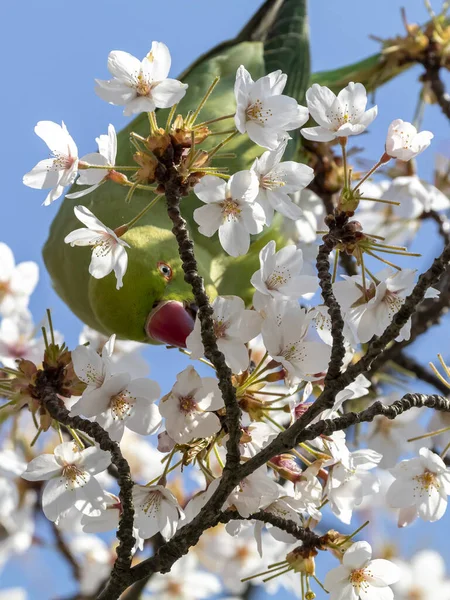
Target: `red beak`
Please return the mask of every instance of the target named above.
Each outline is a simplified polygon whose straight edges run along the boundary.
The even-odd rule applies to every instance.
[[[148,336],[158,341],[167,345],[181,347],[186,347],[186,338],[191,333],[194,328],[194,320],[184,307],[181,302],[174,301],[160,302],[155,309],[149,314],[146,325],[146,331]]]

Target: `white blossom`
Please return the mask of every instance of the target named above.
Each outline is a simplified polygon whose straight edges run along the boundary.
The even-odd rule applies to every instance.
[[[135,509],[135,526],[139,531],[140,536],[145,539],[150,538],[160,532],[165,540],[170,539],[176,532],[180,518],[183,516],[183,512],[175,497],[171,492],[161,485],[144,486],[136,485],[133,488],[133,501]]]
[[[256,311],[246,310],[244,302],[239,296],[219,296],[212,302],[214,329],[219,350],[224,354],[227,364],[235,374],[239,374],[249,366],[249,356],[245,344],[258,335],[261,327],[261,317]],[[200,320],[196,318],[194,329],[186,340],[186,345],[193,359],[197,359],[203,356],[204,348],[201,339],[201,331]]]
[[[154,403],[160,397],[160,387],[156,382],[145,378],[132,379],[128,373],[120,373],[110,377],[98,388],[83,395],[71,409],[71,415],[83,415],[87,417],[95,417],[97,422],[108,432],[113,440],[120,441],[125,427],[142,435],[147,435],[156,432],[160,426],[161,420],[158,408]]]
[[[265,220],[264,212],[261,206],[254,201],[258,193],[258,179],[252,171],[241,171],[231,176],[226,183],[217,177],[206,174],[194,188],[194,192],[205,205],[194,210],[194,219],[199,226],[199,232],[207,237],[211,237],[218,231],[219,241],[226,252],[232,256],[236,257],[247,253],[250,245],[250,234],[256,234],[262,231]]]
[[[247,518],[253,513],[271,504],[279,497],[279,488],[275,481],[269,478],[265,467],[261,467],[242,480],[228,498],[227,503],[229,506],[234,505],[241,516]]]
[[[237,107],[235,117],[235,124],[240,133],[247,133],[250,139],[257,144],[271,150],[275,150],[288,131],[301,127],[308,120],[308,110],[297,103],[295,99],[282,94],[288,77],[279,70],[262,77],[254,82],[247,70],[241,65],[236,72],[235,93]]]
[[[437,552],[430,549],[426,549],[419,552],[407,561],[403,560],[396,560],[396,564],[400,569],[400,577],[397,583],[393,587],[396,600],[427,600],[432,598],[434,600],[450,600],[450,580],[445,577],[446,565],[442,556]]]
[[[53,454],[42,454],[33,459],[28,465],[26,471],[22,474],[23,478],[29,481],[36,481],[43,480],[47,481],[43,490],[42,503],[43,512],[49,520],[54,521],[78,502],[87,502],[95,506],[99,506],[103,495],[103,491],[94,476],[107,468],[111,460],[110,454],[95,447],[90,447],[83,450],[79,449],[74,442],[63,442],[55,448]]]
[[[23,183],[29,187],[36,189],[47,189],[52,188],[45,200],[43,204],[48,205],[50,204],[61,196],[65,187],[72,184],[76,178],[78,167],[78,150],[63,121],[61,126],[51,121],[39,121],[35,128],[35,132],[47,145],[54,157],[40,161],[29,173],[23,176]]]
[[[325,578],[324,585],[329,592],[329,600],[393,600],[394,594],[389,586],[398,581],[400,574],[399,568],[393,562],[383,559],[372,560],[372,549],[369,543],[363,541],[352,544],[344,554],[341,565],[328,572]]]
[[[201,378],[193,366],[189,366],[177,375],[177,381],[169,394],[163,397],[159,405],[161,416],[165,418],[166,431],[176,443],[186,443],[195,438],[208,438],[221,429],[221,424],[217,415],[212,412],[224,407],[222,396],[216,379],[211,377]]]
[[[111,372],[113,374],[126,371],[133,377],[143,377],[149,374],[149,367],[148,363],[140,352],[147,346],[142,343],[129,340],[115,339],[114,342],[112,353],[109,357]],[[82,329],[79,338],[79,344],[84,345],[89,342],[89,348],[96,350],[98,354],[101,353],[106,343],[111,339],[86,325]]]
[[[255,201],[261,205],[264,210],[267,225],[271,225],[275,210],[290,219],[295,220],[302,216],[301,208],[288,195],[298,192],[306,187],[314,177],[314,172],[312,168],[306,165],[292,161],[281,162],[288,140],[282,141],[274,151],[267,151],[253,162],[251,169],[257,176],[259,183],[259,191]]]
[[[3,319],[0,324],[0,361],[5,367],[16,368],[16,360],[22,358],[38,364],[42,361],[45,348],[43,338],[36,338],[37,332],[32,320],[31,314],[27,311]]]
[[[381,335],[392,321],[395,314],[399,311],[407,297],[414,287],[416,270],[404,269],[395,272],[390,269],[385,269],[376,274],[377,284],[370,280],[366,282],[366,292],[364,292],[362,277],[358,275],[350,277],[343,275],[344,281],[336,282],[333,287],[337,299],[347,318],[347,322],[359,342],[366,343],[375,335]],[[410,336],[411,321],[410,318],[400,331],[396,341],[408,340]],[[429,287],[425,297],[434,298],[440,293]]]
[[[377,115],[377,105],[366,111],[367,97],[365,87],[360,83],[350,82],[337,96],[327,87],[315,84],[307,90],[306,97],[308,109],[311,115],[319,125],[315,127],[302,128],[301,133],[307,139],[322,142],[328,142],[334,139],[360,134],[371,124]]]
[[[262,325],[262,334],[265,345],[270,356],[284,367],[292,380],[299,379],[313,380],[326,370],[331,353],[331,348],[322,342],[310,341],[306,339],[312,315],[295,303],[283,300],[279,301],[274,300],[268,310]]]
[[[326,213],[322,199],[316,193],[309,189],[304,189],[292,195],[292,200],[300,209],[302,214],[294,221],[290,219],[283,219],[282,228],[288,239],[299,245],[304,253],[308,252],[308,256],[313,262],[312,271],[316,270],[315,264],[318,248],[313,243],[317,238],[317,231],[325,229],[325,225],[324,220]]]
[[[326,490],[331,509],[336,516],[344,523],[350,524],[353,509],[361,504],[364,497],[379,492],[379,479],[369,471],[375,468],[381,460],[382,455],[370,449],[363,449],[353,452],[349,452],[340,459],[330,470],[327,481]]]
[[[389,125],[386,141],[386,153],[391,157],[405,161],[409,161],[425,150],[430,144],[434,136],[430,131],[423,131],[418,133],[416,127],[410,123],[397,118]]]
[[[22,312],[28,307],[29,299],[35,288],[39,277],[39,267],[35,262],[29,261],[23,262],[16,265],[12,250],[4,243],[0,241],[0,316],[7,317]]]
[[[295,245],[288,245],[276,252],[276,242],[272,240],[259,252],[260,269],[254,273],[251,279],[251,283],[260,295],[276,298],[288,297],[297,298],[302,296],[314,294],[318,287],[318,281],[317,277],[301,274],[303,263],[303,254],[301,250],[297,249]]]
[[[99,149],[99,153],[90,153],[83,156],[80,160],[81,163],[87,163],[90,165],[113,167],[115,164],[117,152],[117,138],[115,129],[113,125],[109,123],[107,135],[100,135],[96,140]],[[77,199],[90,193],[96,189],[109,178],[110,173],[110,169],[92,168],[82,168],[80,164],[80,174],[76,182],[77,185],[84,185],[89,186],[81,191],[67,194],[66,197],[72,199]]]
[[[141,61],[130,54],[122,51],[111,51],[108,57],[108,69],[113,76],[111,80],[96,80],[97,85],[95,91],[102,99],[112,104],[125,106],[124,115],[128,116],[143,112],[150,112],[158,108],[169,108],[178,102],[184,97],[188,85],[173,79],[168,78],[171,62],[170,52],[166,45],[160,42],[152,42],[152,48],[148,55]]]
[[[391,419],[383,416],[375,417],[369,427],[367,435],[367,442],[371,448],[383,454],[383,457],[379,464],[380,468],[393,468],[401,456],[408,452],[418,451],[421,446],[427,445],[427,439],[414,442],[408,442],[409,439],[425,434],[425,430],[420,422],[421,409],[413,408]],[[386,398],[376,399],[389,405],[399,397],[396,395]]]
[[[143,596],[146,598],[152,598],[156,597],[160,600],[195,600],[208,599],[215,596],[220,592],[222,587],[220,581],[217,576],[198,569],[197,561],[192,551],[189,555],[184,556],[173,565],[169,573],[162,574],[158,573],[153,576],[145,589],[151,594]]]
[[[418,517],[426,521],[434,522],[442,518],[447,508],[447,497],[450,492],[450,473],[440,456],[425,448],[421,448],[418,457],[401,461],[391,471],[395,479],[388,490],[386,499],[389,506],[400,509],[398,524],[400,528],[410,524]]]
[[[74,246],[93,246],[92,255],[89,267],[89,273],[95,278],[99,279],[105,277],[114,270],[117,281],[116,289],[120,289],[123,284],[123,277],[126,273],[128,262],[128,257],[125,248],[130,246],[126,242],[117,236],[114,231],[103,224],[90,210],[81,205],[74,208],[75,216],[87,227],[75,230],[70,233],[64,238],[64,242]]]

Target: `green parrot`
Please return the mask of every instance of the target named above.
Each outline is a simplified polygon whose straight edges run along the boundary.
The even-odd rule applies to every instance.
[[[80,225],[73,212],[74,205],[82,203],[104,223],[113,229],[128,222],[146,206],[150,199],[145,191],[137,190],[129,203],[125,202],[124,188],[109,181],[77,202],[66,198],[54,220],[43,253],[55,290],[76,315],[89,326],[107,335],[116,334],[121,338],[150,343],[161,343],[182,347],[194,324],[195,309],[191,287],[185,282],[177,247],[163,198],[131,229],[121,237],[128,245],[128,266],[122,289],[116,290],[114,273],[100,280],[89,276],[90,248],[73,248],[64,243],[65,236]],[[375,57],[336,71],[310,76],[309,43],[306,0],[267,0],[235,39],[220,44],[194,62],[178,79],[189,85],[188,92],[178,106],[177,112],[184,115],[195,108],[216,76],[221,79],[201,113],[202,122],[235,112],[234,87],[236,70],[243,63],[254,79],[279,69],[289,76],[284,93],[302,102],[311,81],[339,89],[353,79],[366,83],[364,76],[373,81],[373,71],[380,59]],[[252,299],[251,276],[259,267],[259,251],[270,240],[275,240],[279,249],[287,242],[282,232],[280,215],[258,236],[253,237],[249,253],[236,259],[226,256],[215,234],[213,238],[202,237],[193,218],[193,211],[202,203],[191,193],[180,205],[195,244],[196,257],[210,300],[217,295],[238,295],[249,305]],[[226,150],[236,155],[225,163],[231,173],[250,168],[254,159],[265,151],[241,134],[229,143]],[[130,131],[146,137],[149,132],[147,114],[140,114],[118,134],[117,165],[133,165],[134,149],[129,140]],[[286,149],[285,158],[301,160],[301,139],[297,131]],[[165,124],[168,110],[159,110],[156,115],[160,124]],[[206,149],[213,147],[220,138],[214,137],[201,145]]]

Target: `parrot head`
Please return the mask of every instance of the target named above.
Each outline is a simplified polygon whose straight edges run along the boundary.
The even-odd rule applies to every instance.
[[[102,279],[89,278],[89,301],[96,319],[102,330],[109,334],[115,333],[120,337],[141,342],[184,347],[187,336],[193,330],[196,310],[191,286],[185,283],[181,260],[178,255],[177,242],[170,230],[148,225],[138,226],[125,233],[121,238],[131,246],[127,249],[128,259],[128,268],[123,280],[123,287],[117,291],[114,273]],[[217,294],[206,273],[202,273],[208,294],[212,299]],[[203,258],[206,265],[207,258],[200,250],[199,259]]]

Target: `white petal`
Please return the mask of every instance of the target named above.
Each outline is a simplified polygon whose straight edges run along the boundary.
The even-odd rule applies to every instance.
[[[45,189],[54,188],[58,183],[61,176],[61,172],[53,168],[54,159],[46,159],[41,161],[29,172],[23,176],[23,183],[27,186],[34,189]]]
[[[185,95],[188,85],[174,79],[166,79],[152,89],[152,97],[155,103],[155,106],[159,108],[168,108],[179,102]]]
[[[31,481],[47,480],[61,473],[61,465],[59,465],[52,454],[43,454],[33,459],[27,466],[26,471],[22,474],[22,478]]]

